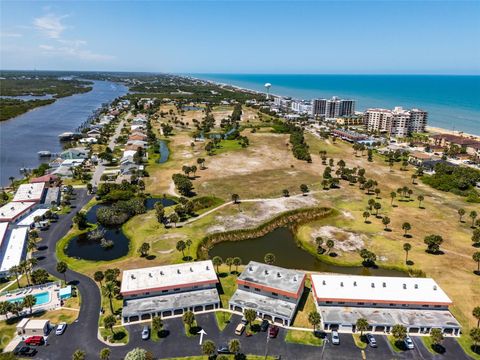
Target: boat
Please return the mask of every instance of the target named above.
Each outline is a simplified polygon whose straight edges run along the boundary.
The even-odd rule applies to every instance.
[[[49,151],[39,151],[38,154],[39,157],[51,157],[52,155],[53,154]]]
[[[82,134],[71,132],[65,132],[58,135],[60,141],[66,141],[71,140],[78,139],[82,137]]]

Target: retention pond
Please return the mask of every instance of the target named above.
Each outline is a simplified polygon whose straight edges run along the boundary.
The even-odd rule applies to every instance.
[[[294,235],[289,228],[278,228],[263,236],[251,239],[235,241],[225,241],[217,244],[212,247],[209,252],[210,257],[219,256],[224,260],[229,257],[240,257],[245,265],[250,261],[256,261],[263,262],[266,253],[273,253],[276,259],[274,264],[282,267],[302,270],[357,275],[391,276],[396,277],[406,276],[406,273],[400,271],[378,268],[368,268],[361,266],[356,266],[352,267],[346,266],[331,265],[323,262],[298,246],[295,240]]]

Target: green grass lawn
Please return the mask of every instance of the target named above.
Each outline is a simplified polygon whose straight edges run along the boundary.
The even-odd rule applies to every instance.
[[[387,338],[393,350],[398,353],[402,352],[406,350],[406,348],[403,341],[401,340],[396,340],[393,336],[389,335]]]
[[[230,321],[232,316],[232,314],[228,312],[222,311],[217,311],[215,312],[216,322],[218,327],[220,331],[223,331]]]
[[[115,327],[114,330],[114,335],[111,330],[103,328],[100,329],[100,333],[102,337],[112,343],[125,344],[127,344],[129,340],[129,334],[125,327],[121,326],[123,327]]]
[[[317,346],[322,346],[324,341],[323,339],[317,336],[311,331],[288,330],[284,340],[288,343],[294,343],[306,345]]]
[[[352,336],[354,340],[356,346],[361,349],[365,349],[367,346],[368,345],[366,340],[365,336],[362,336],[361,338],[360,334],[354,333]]]

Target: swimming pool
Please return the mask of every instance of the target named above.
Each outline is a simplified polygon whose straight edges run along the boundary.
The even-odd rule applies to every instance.
[[[50,302],[50,294],[47,290],[47,292],[44,292],[33,295],[36,299],[36,301],[35,306],[40,305],[46,304],[46,303]],[[23,302],[24,297],[21,297],[9,300],[8,301],[8,302],[13,303]]]

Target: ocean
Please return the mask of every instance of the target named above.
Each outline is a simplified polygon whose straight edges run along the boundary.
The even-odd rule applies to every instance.
[[[401,106],[405,108],[419,108],[429,112],[428,126],[480,135],[480,76],[426,75],[329,75],[265,74],[188,74],[194,77],[207,80],[234,85],[258,91],[265,91],[264,83],[272,83],[270,93],[301,99],[328,98],[335,96],[356,100],[356,110],[360,111],[373,107],[378,107],[391,109],[395,106]]]

